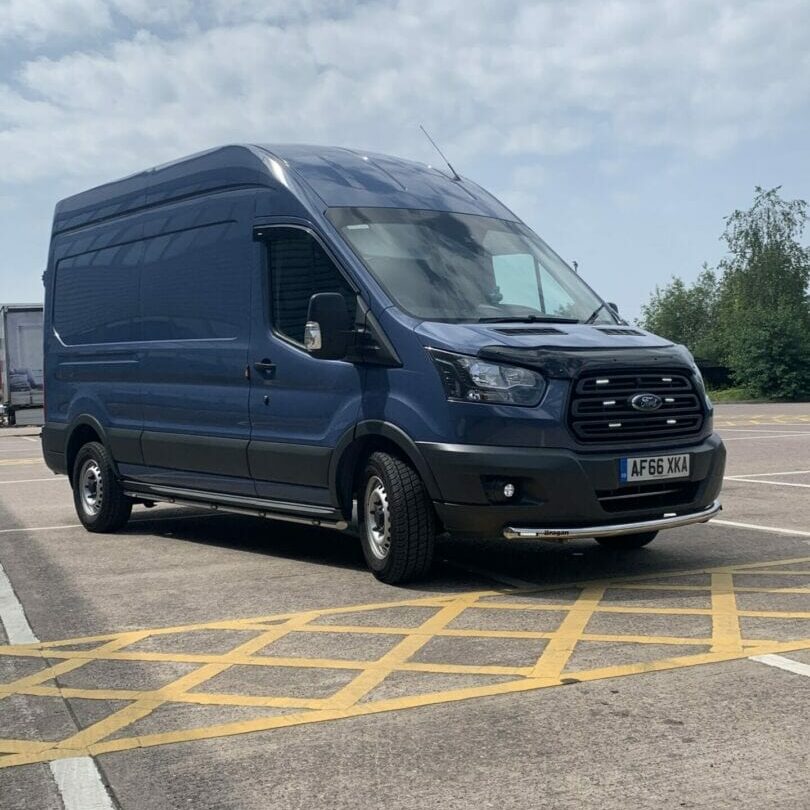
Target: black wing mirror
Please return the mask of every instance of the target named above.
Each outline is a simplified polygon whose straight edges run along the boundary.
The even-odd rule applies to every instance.
[[[305,348],[312,356],[322,359],[340,360],[347,356],[351,326],[349,311],[345,298],[340,293],[317,293],[310,298],[304,337]]]
[[[619,316],[619,312],[617,304],[612,302],[607,302],[608,307],[618,316]]]

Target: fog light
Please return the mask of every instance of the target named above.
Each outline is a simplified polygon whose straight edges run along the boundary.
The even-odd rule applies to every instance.
[[[506,498],[511,498],[515,495],[516,489],[513,483],[506,483],[503,488],[503,493]]]

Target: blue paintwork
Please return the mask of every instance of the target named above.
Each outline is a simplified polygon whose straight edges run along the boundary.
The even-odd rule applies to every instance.
[[[112,434],[121,430],[141,435],[118,460],[123,473],[153,482],[278,498],[336,502],[324,478],[308,488],[285,479],[284,469],[259,477],[251,467],[254,450],[265,442],[332,448],[360,421],[383,420],[401,428],[413,441],[572,448],[564,420],[568,382],[552,379],[540,407],[528,408],[447,402],[426,345],[474,355],[484,346],[592,348],[661,347],[671,344],[652,335],[612,337],[590,326],[564,324],[556,336],[506,336],[487,326],[420,322],[397,310],[323,214],[330,206],[380,206],[450,211],[518,220],[514,213],[470,180],[454,181],[441,171],[412,161],[332,147],[257,145],[213,149],[70,197],[56,206],[46,281],[45,366],[48,422],[69,425],[86,412]],[[402,361],[399,368],[354,365],[348,362],[317,360],[272,334],[268,319],[265,247],[252,239],[257,225],[296,224],[310,228],[326,245],[378,320]],[[161,439],[180,435],[190,442],[215,440],[223,450],[216,460],[190,460],[194,452],[167,459]],[[272,380],[244,371],[263,358],[271,358],[278,368]],[[98,283],[75,295],[77,275]]]

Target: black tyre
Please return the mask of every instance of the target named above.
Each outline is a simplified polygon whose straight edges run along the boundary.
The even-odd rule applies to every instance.
[[[77,454],[73,469],[73,493],[75,506],[78,517],[88,531],[101,533],[117,531],[127,523],[132,509],[132,500],[125,496],[116,476],[109,454],[100,442],[91,442],[82,446]]]
[[[418,474],[410,465],[395,457],[383,452],[375,452],[368,458],[358,491],[358,508],[362,546],[368,566],[379,580],[390,584],[403,583],[425,576],[431,568],[434,552],[436,523],[432,504]]]
[[[597,542],[605,548],[616,550],[632,550],[641,548],[647,545],[653,541],[659,532],[652,530],[651,532],[639,533],[600,538],[596,538]]]

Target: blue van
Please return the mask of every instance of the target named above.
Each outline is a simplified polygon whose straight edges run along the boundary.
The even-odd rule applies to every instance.
[[[112,532],[125,525],[134,504],[181,503],[342,530],[350,525],[355,507],[364,554],[373,573],[387,583],[405,582],[428,573],[438,533],[557,541],[587,536],[613,549],[636,549],[650,542],[659,530],[708,520],[717,513],[726,451],[712,428],[712,408],[696,365],[685,348],[628,325],[510,210],[478,185],[423,164],[339,147],[237,145],[214,149],[69,197],[56,206],[45,285],[45,458],[52,471],[69,475],[79,518],[90,532]]]

